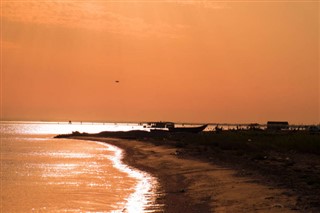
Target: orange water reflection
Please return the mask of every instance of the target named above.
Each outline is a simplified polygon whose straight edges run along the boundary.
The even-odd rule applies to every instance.
[[[87,141],[56,139],[50,139],[32,140],[32,137],[28,138],[15,138],[5,137],[2,142],[1,151],[1,164],[2,162],[1,175],[2,189],[1,212],[146,212],[146,209],[160,209],[154,205],[158,183],[156,179],[148,174],[134,169],[122,164],[121,160],[122,156],[122,151],[116,147],[103,143]]]
[[[70,124],[63,122],[22,122],[11,122],[1,121],[1,127],[4,132],[12,134],[38,134],[36,135],[43,134],[66,134],[71,133],[74,131],[84,132],[91,133],[97,133],[103,131],[120,131],[141,130],[147,130],[142,126],[135,123],[121,123],[117,124],[113,123],[100,123],[74,122]]]

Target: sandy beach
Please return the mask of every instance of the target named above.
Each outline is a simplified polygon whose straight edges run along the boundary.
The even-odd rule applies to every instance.
[[[214,150],[209,150],[204,146],[181,146],[181,142],[155,139],[134,140],[115,139],[89,135],[87,136],[76,136],[77,139],[101,141],[117,146],[125,150],[125,155],[124,159],[125,163],[137,168],[148,172],[158,178],[162,188],[165,193],[156,200],[157,204],[164,204],[164,212],[319,212],[319,206],[317,202],[319,198],[319,191],[318,182],[309,184],[309,188],[305,188],[298,176],[307,175],[302,171],[298,171],[296,167],[301,167],[302,164],[296,161],[292,171],[288,162],[289,156],[284,162],[284,168],[281,164],[281,157],[278,152],[273,154],[278,157],[276,164],[270,159],[266,160],[251,159],[246,161],[246,157],[229,150],[225,150],[221,152]],[[309,160],[309,164],[319,162],[319,155],[307,154],[309,155],[298,156],[302,159],[313,156],[313,159]],[[313,170],[314,174],[313,178],[318,178],[319,166]],[[286,170],[286,177],[277,170]],[[290,159],[295,157],[291,154]],[[298,174],[293,174],[294,170]]]
[[[287,212],[320,213],[320,98],[319,57],[320,49],[319,30],[320,0],[69,0],[0,0],[1,21],[0,88],[0,212],[113,212],[167,212],[171,213],[207,212],[250,213]],[[76,148],[64,149],[73,142]],[[156,199],[155,207],[147,206]],[[131,206],[140,207],[133,210]]]

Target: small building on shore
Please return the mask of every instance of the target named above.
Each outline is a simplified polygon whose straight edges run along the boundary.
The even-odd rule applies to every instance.
[[[288,130],[289,128],[289,123],[286,121],[268,121],[267,124],[267,130],[279,131],[282,130]]]

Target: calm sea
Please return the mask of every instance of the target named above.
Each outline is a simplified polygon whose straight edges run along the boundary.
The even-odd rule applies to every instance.
[[[53,135],[76,131],[93,133],[108,130],[110,131],[140,129],[144,127],[132,124],[109,124],[81,123],[74,124],[62,123],[22,122],[1,122],[1,129],[1,212],[148,212],[153,212],[160,208],[153,205],[158,184],[155,178],[146,173],[129,167],[121,162],[122,150],[118,148],[105,143],[88,141],[64,139],[53,139]]]

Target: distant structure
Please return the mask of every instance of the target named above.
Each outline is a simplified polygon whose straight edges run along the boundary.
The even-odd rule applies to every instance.
[[[267,130],[275,130],[273,131],[288,130],[289,128],[289,123],[286,121],[268,121],[267,124]]]
[[[262,130],[260,128],[260,124],[256,123],[253,123],[249,124],[247,128],[250,130]]]
[[[316,126],[317,125],[313,125],[308,127],[308,131],[311,133],[316,133],[320,134],[320,125]]]

